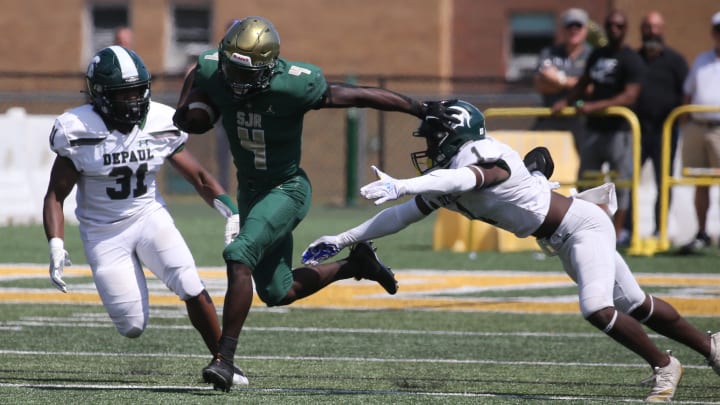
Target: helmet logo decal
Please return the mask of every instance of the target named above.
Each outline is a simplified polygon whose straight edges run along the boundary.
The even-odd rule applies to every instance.
[[[252,60],[249,56],[248,56],[237,53],[232,53],[230,60],[231,60],[240,64],[253,67]]]
[[[87,75],[90,79],[91,78],[94,76],[94,71],[96,64],[97,64],[101,61],[100,57],[96,55],[93,59],[88,68]]]
[[[452,106],[448,108],[458,112],[451,115],[459,120],[458,124],[453,122],[452,127],[454,129],[460,126],[471,127],[471,113],[467,110],[459,106]]]
[[[139,80],[139,73],[136,65],[133,59],[127,51],[123,47],[117,46],[112,46],[108,48],[113,51],[117,58],[120,66],[122,78],[128,80],[128,81]]]

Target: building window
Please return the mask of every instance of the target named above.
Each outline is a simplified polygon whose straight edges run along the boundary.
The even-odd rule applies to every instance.
[[[199,54],[212,46],[211,15],[211,9],[209,5],[189,5],[175,4],[170,15],[171,21],[171,28],[170,43],[167,49],[165,64],[166,71],[172,73],[182,72],[196,59]]]
[[[84,42],[86,45],[83,49],[82,61],[85,66],[92,55],[103,48],[112,45],[114,41],[114,33],[117,28],[130,25],[129,18],[129,12],[127,4],[90,4],[86,11],[86,22],[85,26],[89,28],[85,32],[87,36]]]
[[[555,19],[552,13],[525,13],[521,14],[515,14],[510,17],[510,31],[511,38],[510,61],[506,74],[507,80],[519,80],[531,77],[536,67],[539,53],[544,47],[550,45],[554,42],[555,34]]]

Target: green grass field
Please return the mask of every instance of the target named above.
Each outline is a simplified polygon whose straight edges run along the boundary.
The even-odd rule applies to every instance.
[[[568,281],[507,287],[494,284],[493,277],[537,275],[563,279],[558,259],[539,260],[531,253],[479,253],[474,260],[466,254],[431,251],[432,218],[401,233],[376,241],[380,257],[397,271],[401,289],[396,297],[386,297],[377,286],[349,281],[328,288],[343,297],[360,288],[367,302],[378,302],[375,306],[296,305],[283,308],[254,307],[242,334],[236,361],[247,372],[251,385],[223,394],[200,382],[200,371],[210,358],[196,331],[189,324],[182,305],[153,306],[149,327],[138,340],[118,335],[100,304],[43,303],[24,302],[22,298],[0,300],[0,403],[135,403],[257,403],[397,404],[438,403],[506,404],[511,403],[615,403],[640,402],[650,389],[639,384],[651,371],[640,359],[587,324],[573,308],[574,289]],[[695,256],[628,257],[628,261],[641,280],[648,280],[647,291],[677,301],[694,314],[689,319],[703,330],[720,330],[718,250]],[[199,205],[194,198],[174,199],[170,207],[201,268],[221,267],[223,221],[212,209]],[[653,334],[659,347],[671,349],[684,364],[685,372],[676,401],[680,403],[720,403],[720,379],[696,352]],[[316,205],[296,233],[296,257],[315,237],[343,230],[378,211],[375,207],[344,209]],[[41,226],[0,228],[0,263],[34,263],[46,267],[48,252]],[[56,293],[43,270],[24,276],[3,276],[0,280],[0,297]],[[429,294],[416,285],[424,274],[410,269],[425,270],[439,284],[471,275],[481,276],[484,283],[464,289],[441,288]],[[67,226],[66,245],[77,268],[85,263],[76,227]],[[67,278],[71,291],[93,291],[87,276]],[[529,311],[498,311],[482,308],[482,304],[503,306],[515,303],[528,305]],[[218,279],[209,284],[215,297],[223,295],[222,269],[217,269]],[[543,311],[559,301],[572,311]],[[427,305],[428,300],[458,305]],[[163,290],[154,279],[152,292]]]

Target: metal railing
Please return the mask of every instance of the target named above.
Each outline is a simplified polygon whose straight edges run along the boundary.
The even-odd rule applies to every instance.
[[[629,123],[633,138],[632,142],[633,148],[632,156],[633,160],[633,173],[630,183],[632,204],[631,202],[631,214],[633,223],[637,224],[639,220],[639,207],[638,194],[640,174],[640,156],[641,138],[640,125],[636,115],[629,108],[618,106],[614,106],[592,113],[592,115],[598,115],[621,116]],[[543,117],[553,115],[552,109],[545,107],[518,107],[516,108],[489,108],[484,111],[486,119],[492,117]],[[630,245],[627,253],[633,255],[650,255],[654,253],[653,249],[655,244],[651,241],[648,242],[641,240],[638,226],[634,226],[632,232],[630,240]],[[570,116],[576,115],[576,109],[572,107],[566,107],[555,115]],[[621,185],[627,187],[627,183]]]
[[[659,223],[659,238],[656,244],[652,249],[652,253],[660,252],[669,250],[670,244],[667,233],[667,229],[669,212],[669,205],[670,187],[677,185],[711,186],[720,184],[720,175],[715,174],[713,175],[704,174],[690,177],[685,175],[683,169],[677,177],[671,174],[670,169],[671,162],[670,160],[672,128],[675,122],[681,115],[696,112],[720,112],[720,106],[714,106],[690,104],[677,107],[671,111],[663,124],[662,133],[661,160],[661,180],[658,191],[660,200],[659,214],[660,218]]]

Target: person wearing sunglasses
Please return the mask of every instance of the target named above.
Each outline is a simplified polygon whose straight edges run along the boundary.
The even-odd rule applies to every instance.
[[[683,83],[688,72],[688,65],[685,59],[680,53],[668,46],[664,34],[665,21],[663,15],[657,11],[650,11],[642,19],[640,29],[642,44],[638,51],[647,69],[643,84],[634,109],[639,121],[641,132],[641,144],[640,167],[648,160],[652,161],[655,185],[660,186],[661,172],[662,132],[664,122],[673,109],[683,104]],[[672,174],[672,168],[679,135],[678,126],[673,124],[671,135],[670,162],[670,170],[668,174]],[[657,234],[660,222],[659,198],[655,199],[655,219],[653,233]],[[627,216],[625,227],[630,230],[638,224],[633,224],[631,216]]]
[[[589,57],[584,71],[578,82],[569,92],[568,96],[553,104],[553,111],[558,112],[569,105],[575,107],[578,114],[588,114],[580,154],[580,165],[578,178],[583,180],[585,172],[600,172],[605,163],[609,164],[610,170],[618,173],[614,180],[627,181],[632,178],[633,163],[632,158],[632,135],[628,123],[623,117],[598,114],[591,114],[612,106],[634,107],[641,88],[641,81],[645,72],[644,63],[636,51],[624,43],[627,30],[627,18],[621,10],[612,10],[605,19],[604,24],[608,41],[607,45],[594,50]],[[629,232],[623,227],[629,207],[630,199],[630,189],[626,187],[617,187],[618,209],[614,217],[614,221],[618,245],[623,247],[629,239]]]

